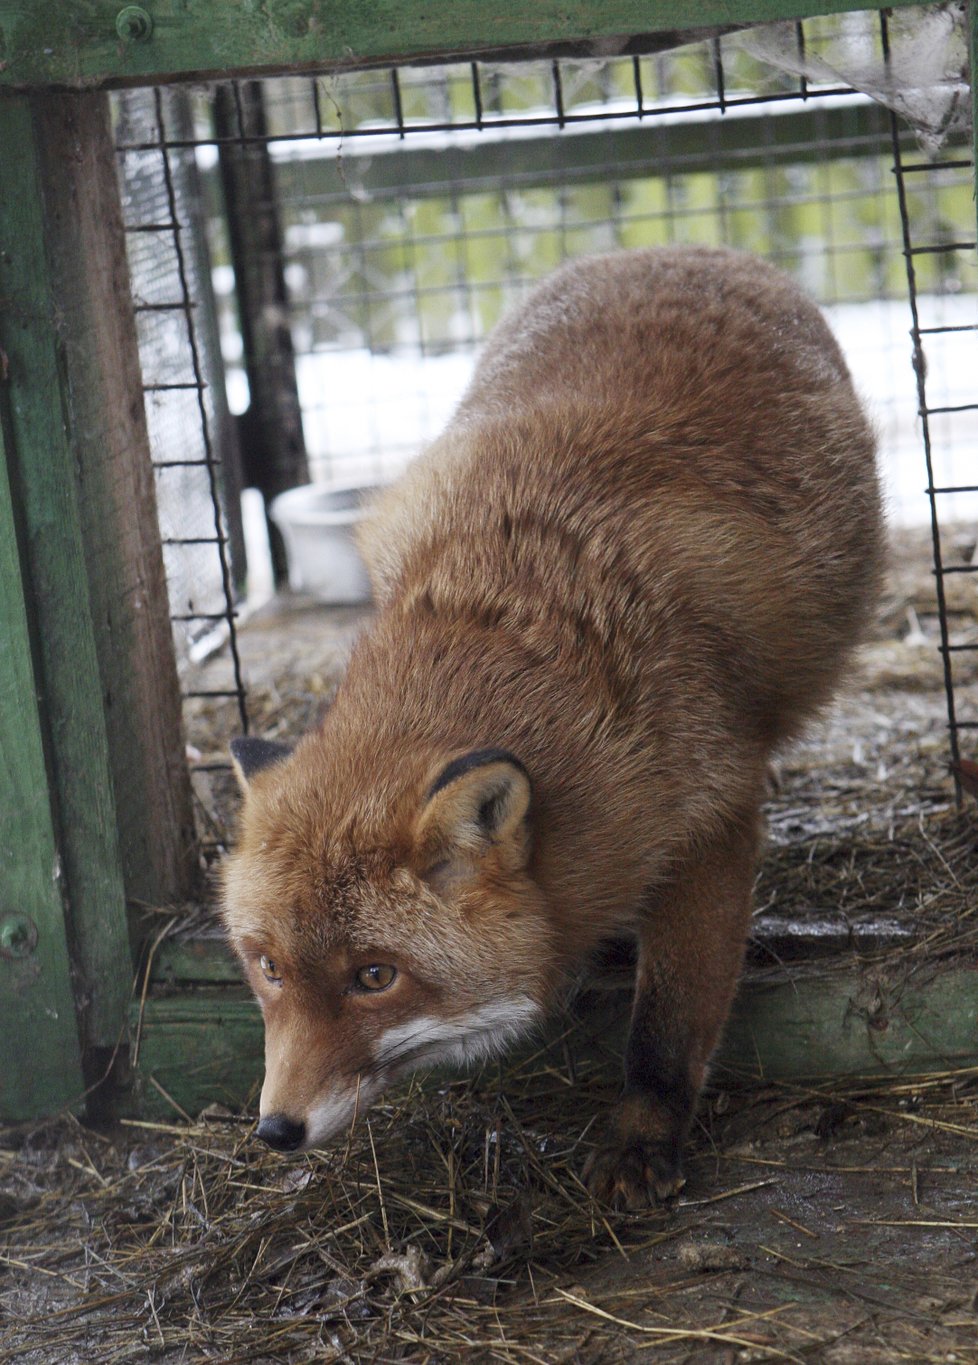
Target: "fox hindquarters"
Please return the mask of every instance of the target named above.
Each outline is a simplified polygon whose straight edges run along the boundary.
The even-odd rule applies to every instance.
[[[259,1133],[280,1150],[307,1148],[344,1129],[390,1081],[421,1064],[485,1056],[519,1036],[561,1000],[604,939],[628,933],[638,940],[637,980],[622,1099],[586,1172],[596,1197],[631,1208],[674,1194],[682,1185],[681,1153],[705,1074],[735,992],[749,920],[761,795],[769,757],[830,695],[872,608],[880,574],[882,533],[872,440],[840,352],[814,305],[781,272],[734,252],[679,248],[622,253],[568,263],[497,327],[448,430],[377,505],[361,536],[378,606],[324,722],[290,752],[260,740],[237,741],[233,752],[245,794],[237,849],[226,865],[223,918],[264,1012],[267,1054]]]

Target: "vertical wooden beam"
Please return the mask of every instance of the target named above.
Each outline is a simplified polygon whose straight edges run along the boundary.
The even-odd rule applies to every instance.
[[[23,529],[27,610],[37,650],[37,675],[53,785],[53,801],[76,971],[76,996],[83,1010],[83,1040],[90,1047],[112,1047],[122,1032],[131,976],[124,894],[97,656],[83,545],[71,416],[72,387],[63,336],[63,313],[46,252],[45,189],[39,122],[27,97],[0,101],[0,299],[0,344],[6,355],[5,416],[12,495]]]
[[[17,1121],[55,1110],[81,1095],[84,1083],[66,936],[60,862],[55,843],[13,507],[7,468],[4,422],[0,421],[0,1016],[3,1020],[0,1050],[0,1118]],[[0,351],[0,390],[3,386],[4,353]]]
[[[274,167],[264,138],[268,131],[261,85],[256,80],[218,86],[215,101],[215,124],[220,143],[220,165],[250,399],[249,407],[240,420],[240,442],[245,483],[260,490],[267,504],[274,496],[309,479],[289,320]],[[272,522],[268,524],[276,582],[287,579],[287,564],[282,537]]]
[[[191,869],[190,808],[182,756],[177,690],[168,621],[106,96],[74,93],[0,100],[0,340],[7,375],[2,394],[12,493],[23,533],[27,612],[36,649],[36,670],[52,780],[55,827],[64,875],[76,990],[85,1051],[113,1048],[124,1035],[132,975],[125,892],[151,902],[180,893]]]
[[[155,905],[185,898],[192,890],[197,868],[191,794],[183,741],[181,711],[130,284],[107,96],[51,94],[33,100],[51,287],[58,310],[57,326],[68,388],[68,439],[73,451],[82,544],[85,561],[126,892],[129,900]]]

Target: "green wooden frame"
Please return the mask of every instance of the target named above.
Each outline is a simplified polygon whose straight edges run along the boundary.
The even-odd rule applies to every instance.
[[[855,956],[848,967],[825,962],[801,962],[781,968],[748,968],[713,1069],[718,1080],[822,1083],[836,1076],[918,1075],[939,1066],[949,1071],[978,1063],[978,964],[936,964],[920,972],[910,959],[897,956],[874,971],[860,973]],[[263,1069],[263,1029],[259,1010],[248,990],[241,986],[237,963],[214,942],[166,942],[155,959],[154,992],[133,1008],[132,1031],[140,1042],[132,1106],[143,1115],[172,1119],[182,1112],[194,1116],[212,1102],[238,1107],[254,1096]],[[570,1010],[581,1023],[582,1042],[618,1039],[623,1047],[630,1011],[631,989],[611,980],[608,988],[586,994]]]
[[[35,886],[35,900],[21,896],[11,908],[52,930],[49,890],[30,880],[58,865],[63,902],[59,935],[71,945],[71,971],[62,974],[72,1009],[57,1008],[60,1037],[30,1024],[49,991],[44,973],[18,975],[18,1027],[6,1026],[12,1053],[26,1055],[28,1090],[3,1089],[2,1112],[9,1117],[47,1112],[65,1102],[65,1084],[48,1084],[56,1059],[81,1038],[87,1084],[98,1084],[119,1044],[125,1044],[134,973],[126,901],[157,903],[188,893],[194,873],[189,780],[183,755],[179,698],[140,384],[137,349],[106,95],[95,93],[0,98],[0,423],[5,437],[0,517],[19,532],[3,546],[18,568],[0,580],[4,614],[25,613],[31,638],[34,686],[4,690],[3,724],[13,734],[43,736],[44,768],[31,768],[31,799],[47,804],[56,853],[39,864],[35,845],[19,842],[16,825],[5,821],[0,854],[8,878]],[[46,936],[38,931],[37,961],[46,953]],[[67,1087],[75,1097],[85,1088],[75,1078]]]
[[[855,972],[826,970],[793,978],[788,972],[748,977],[738,997],[713,1068],[716,1079],[772,1083],[801,1082],[823,1083],[834,1077],[872,1077],[923,1074],[937,1067],[949,1071],[974,1066],[978,1057],[978,968],[944,969],[938,982],[897,986],[882,982],[859,983]],[[256,1095],[263,1064],[262,1022],[256,1004],[239,989],[200,985],[148,1000],[136,1023],[142,1035],[134,1104],[140,1114],[170,1120],[181,1115],[195,1117],[212,1102],[238,1108]],[[594,994],[580,1001],[584,1040],[618,1038],[623,1048],[630,1008],[630,992],[622,988],[596,1004]]]
[[[9,477],[5,459],[0,459],[0,786],[0,1009],[6,1022],[4,1031],[2,1109],[7,1118],[25,1118],[76,1098],[84,1087],[62,895],[63,881],[50,806],[43,735],[37,708],[34,664]],[[0,458],[6,454],[5,423],[0,422]]]
[[[0,293],[6,302],[0,340],[5,352],[4,421],[8,484],[19,500],[15,512],[22,525],[23,579],[29,585],[25,597],[32,620],[60,860],[70,909],[73,956],[87,1002],[85,1028],[94,1046],[109,1046],[120,1036],[128,990],[96,989],[96,982],[114,982],[127,940],[119,937],[124,903],[115,806],[110,781],[104,718],[75,479],[62,341],[56,324],[58,297],[45,249],[46,204],[42,181],[39,121],[23,100],[0,108],[4,152],[0,162]],[[65,1039],[75,1029],[75,1019],[62,1016]]]
[[[159,954],[145,1002],[134,1001],[127,900],[159,905],[185,894],[190,883],[189,800],[148,458],[129,292],[104,89],[122,86],[504,55],[637,52],[749,24],[884,7],[875,0],[704,0],[694,11],[677,0],[537,0],[375,0],[142,0],[0,0],[0,1002],[6,1025],[0,1116],[27,1119],[76,1101],[101,1074],[116,1045],[140,1037],[136,1106],[194,1110],[212,1098],[242,1101],[259,1072],[261,1021],[217,943],[196,944]],[[892,1009],[862,1011],[856,974],[747,982],[723,1054],[732,1066],[766,1077],[911,1069],[941,1058],[959,1065],[978,1061],[976,970],[966,964],[943,972],[939,986],[913,986]],[[978,70],[978,0],[971,0],[971,70]],[[152,660],[139,683],[128,664],[135,655]]]
[[[377,0],[367,5],[361,0],[145,0],[140,6],[107,0],[0,0],[0,83],[17,89],[127,85],[330,68],[340,69],[399,62],[517,54],[531,48],[554,53],[592,50],[596,43],[604,55],[643,50],[642,37],[728,30],[739,26],[864,9],[896,8],[913,0],[854,4],[849,0],[704,0],[693,8],[682,0],[511,0]]]

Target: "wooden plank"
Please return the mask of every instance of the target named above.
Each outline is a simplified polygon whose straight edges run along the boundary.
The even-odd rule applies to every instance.
[[[3,1044],[0,1053],[0,1118],[9,1121],[31,1119],[51,1112],[76,1099],[84,1089],[80,1047],[70,979],[59,859],[55,842],[34,677],[4,433],[3,355],[0,351],[0,662],[0,1016],[3,1020]]]
[[[443,146],[427,146],[423,137],[403,141],[347,136],[339,159],[336,141],[323,140],[321,153],[275,163],[276,191],[282,203],[334,199],[348,204],[352,191],[370,199],[396,198],[406,192],[416,198],[492,190],[501,186],[551,184],[563,173],[576,184],[685,173],[805,164],[834,158],[879,156],[885,144],[889,152],[889,114],[882,106],[863,99],[858,103],[829,103],[815,110],[804,104],[770,115],[770,106],[733,109],[710,123],[708,139],[702,121],[661,121],[651,115],[639,126],[622,127],[583,125],[556,138],[552,129],[512,139],[488,126],[468,143],[458,138]],[[770,116],[758,119],[757,108],[765,109]]]
[[[295,367],[295,351],[288,318],[288,293],[285,282],[279,204],[270,152],[265,140],[268,130],[261,83],[254,81],[216,87],[214,107],[215,132],[221,140],[219,164],[249,393],[249,405],[238,421],[244,485],[260,489],[267,507],[277,494],[310,481]],[[288,567],[284,541],[273,521],[266,519],[276,584],[287,584]]]
[[[978,1061],[978,964],[952,966],[938,963],[909,979],[911,962],[895,955],[889,964],[868,972],[830,970],[823,973],[775,974],[749,979],[735,1006],[718,1059],[717,1070],[760,1080],[827,1079],[852,1075],[880,1076],[975,1065]]]
[[[190,783],[185,755],[180,700],[139,363],[137,340],[107,96],[97,94],[53,95],[32,101],[52,295],[56,299],[67,394],[68,437],[77,479],[77,497],[127,899],[156,906],[188,896],[198,875]]]
[[[57,836],[70,914],[78,997],[83,1006],[83,1038],[86,1048],[113,1048],[125,1028],[131,976],[124,892],[101,689],[77,490],[79,445],[75,444],[71,387],[84,382],[84,368],[62,335],[65,301],[59,296],[46,250],[50,242],[44,216],[45,176],[53,174],[52,150],[37,146],[42,123],[27,98],[0,99],[0,300],[0,347],[5,353],[5,434],[12,487],[23,535],[28,616],[37,646],[36,677],[40,692],[57,822]],[[71,178],[76,145],[65,147],[61,171]],[[45,860],[38,874],[50,875],[50,860]],[[71,233],[75,225],[64,222],[61,234]]]
[[[649,49],[653,44],[634,40],[634,35],[658,35],[660,47],[695,34],[724,31],[733,26],[884,7],[878,0],[856,6],[849,0],[704,0],[693,9],[681,0],[539,0],[372,0],[241,0],[144,0],[141,5],[123,5],[113,0],[0,0],[0,84],[12,87],[119,85],[316,69],[347,69],[398,61],[517,55],[541,44],[548,55],[611,55]]]
[[[254,1107],[263,1069],[263,1032],[259,1008],[243,987],[183,990],[167,997],[147,999],[144,1007],[133,1006],[131,1032],[139,1041],[129,1109],[140,1116],[173,1118],[181,1111],[193,1118],[212,1102],[236,1108],[252,1103]]]
[[[843,915],[836,911],[823,912],[813,907],[800,907],[792,917],[766,914],[753,921],[747,952],[749,967],[760,969],[786,963],[806,964],[829,957],[838,958],[847,953],[877,953],[885,949],[911,947],[916,938],[912,928],[894,917]],[[172,988],[182,984],[241,983],[241,967],[224,938],[216,935],[204,937],[165,938],[156,949],[149,968],[152,988]],[[594,974],[618,976],[627,988],[634,970],[634,944],[624,941],[610,944]]]
[[[901,979],[896,956],[888,969],[861,972],[856,966],[747,975],[714,1067],[716,1079],[799,1082],[847,1077],[907,1075],[978,1064],[978,964],[954,965],[936,964],[928,981]],[[256,1094],[262,1073],[262,1022],[256,1006],[239,990],[213,988],[189,994],[149,998],[142,1019],[136,1095],[140,1114],[174,1117],[173,1101],[192,1117],[212,1101],[239,1107]],[[584,1021],[586,1034],[606,1048],[610,1038],[622,1044],[631,1000],[628,990],[591,991],[577,1002],[576,1012]]]
[[[165,940],[156,951],[151,967],[151,977],[154,988],[162,986],[172,987],[184,984],[241,983],[241,966],[222,939],[179,939]]]

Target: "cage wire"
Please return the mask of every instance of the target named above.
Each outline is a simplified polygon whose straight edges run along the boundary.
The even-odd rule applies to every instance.
[[[196,162],[191,149],[168,146],[168,131],[187,136],[189,108],[182,92],[157,90],[124,92],[115,99],[115,129],[119,149],[122,208],[133,294],[146,411],[175,644],[179,660],[192,660],[208,638],[227,636],[235,670],[234,696],[244,725],[247,721],[234,626],[235,603],[245,570],[233,428],[228,414],[210,279],[210,263]]]
[[[466,385],[478,344],[506,309],[566,257],[620,248],[680,242],[740,246],[792,272],[824,308],[879,426],[882,470],[893,522],[931,523],[952,755],[978,718],[955,701],[955,661],[978,647],[973,617],[949,609],[946,576],[978,572],[971,545],[960,551],[978,515],[975,221],[967,120],[937,110],[921,137],[878,100],[836,77],[856,52],[862,70],[889,70],[891,34],[886,15],[858,13],[777,26],[777,63],[755,36],[733,35],[623,58],[463,62],[239,82],[194,91],[127,92],[116,97],[117,139],[154,462],[178,654],[186,661],[220,633],[229,642],[227,686],[211,695],[232,702],[247,729],[247,698],[235,638],[236,607],[246,581],[239,506],[240,469],[269,494],[287,485],[290,470],[338,488],[386,483],[441,429]],[[271,478],[276,430],[286,434],[284,462]],[[259,223],[249,238],[232,227]]]

